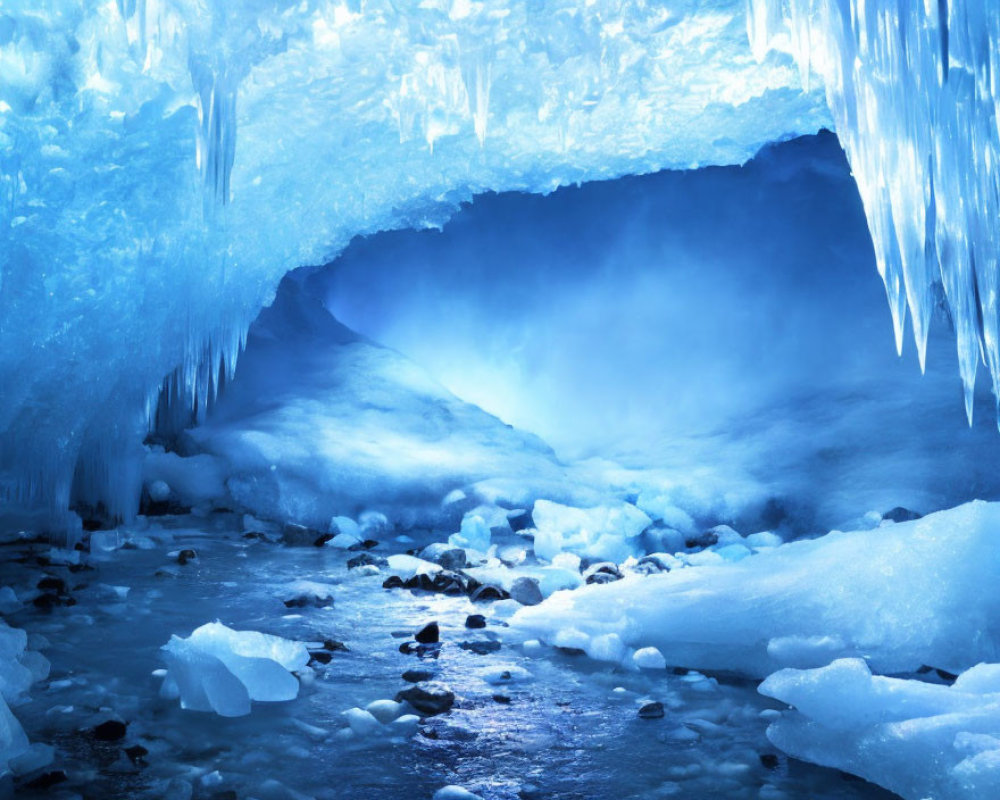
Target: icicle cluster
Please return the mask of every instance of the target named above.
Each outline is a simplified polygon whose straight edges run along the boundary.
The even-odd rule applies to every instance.
[[[985,0],[748,0],[748,31],[755,54],[762,59],[771,48],[788,52],[796,59],[807,87],[811,72],[821,75],[837,132],[849,158],[863,200],[894,324],[897,347],[901,352],[907,309],[922,369],[925,363],[929,324],[936,294],[934,284],[941,283],[954,321],[967,415],[971,425],[976,374],[980,360],[987,366],[1000,404],[1000,47],[1000,9]]]

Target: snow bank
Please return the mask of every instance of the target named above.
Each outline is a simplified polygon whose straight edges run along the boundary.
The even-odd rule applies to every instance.
[[[294,699],[298,695],[299,681],[291,672],[307,667],[309,654],[305,644],[253,631],[235,631],[215,621],[199,627],[186,639],[173,635],[163,650],[168,669],[162,690],[164,696],[179,696],[183,708],[198,711],[212,711],[228,718],[250,714],[251,700],[276,702]]]
[[[626,503],[613,507],[601,506],[583,509],[570,507],[542,499],[534,503],[532,516],[536,529],[534,536],[534,551],[536,556],[550,561],[558,554],[565,551],[600,560],[609,560],[617,563],[638,552],[635,540],[653,521],[635,505]]]
[[[1000,664],[978,664],[960,675],[952,687],[873,675],[862,659],[841,659],[823,668],[808,670],[785,669],[769,677],[760,685],[760,692],[795,707],[770,726],[767,733],[772,742],[792,756],[859,775],[910,800],[928,798],[980,800],[1000,793]]]
[[[913,671],[926,664],[956,672],[995,657],[1000,638],[1000,504],[974,502],[915,521],[852,532],[834,532],[820,538],[769,548],[735,563],[678,569],[668,573],[557,593],[536,607],[520,609],[511,622],[527,637],[587,649],[603,636],[616,633],[629,648],[657,647],[668,664],[711,670],[730,670],[761,678],[781,667],[816,667],[845,656],[864,657],[877,672]]]

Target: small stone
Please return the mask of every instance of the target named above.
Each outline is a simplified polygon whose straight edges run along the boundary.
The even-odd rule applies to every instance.
[[[917,520],[923,516],[919,513],[903,507],[898,506],[882,514],[882,519],[891,521],[896,523]]]
[[[420,713],[425,716],[431,716],[447,712],[451,709],[455,701],[455,695],[448,687],[443,684],[435,682],[425,682],[413,686],[398,693],[395,698],[397,702],[407,702]]]
[[[93,736],[100,741],[117,741],[123,738],[126,734],[127,728],[126,724],[116,720],[108,720],[91,729]]]
[[[617,565],[611,562],[600,562],[590,566],[584,571],[583,576],[587,584],[601,584],[613,582],[621,579],[622,575]]]
[[[407,682],[412,683],[418,683],[431,680],[434,676],[433,672],[429,670],[412,669],[402,673],[402,679]]]
[[[385,580],[381,586],[385,589],[391,589],[404,588],[405,585],[403,580],[398,575],[392,575]]]
[[[418,643],[425,644],[431,644],[439,642],[439,627],[437,621],[432,621],[426,625],[415,635],[415,639]]]
[[[703,549],[717,544],[719,539],[717,531],[709,530],[696,535],[688,536],[685,540],[685,547],[689,549]]]
[[[501,694],[493,694],[492,699],[496,702],[502,704],[511,704],[511,699],[509,696]]]
[[[325,535],[330,538],[328,534],[323,534],[319,531],[296,523],[285,523],[282,528],[282,540],[286,545],[293,546],[311,546],[316,544],[318,539],[322,538]]]
[[[327,651],[334,652],[342,651],[343,652],[349,652],[349,648],[342,642],[338,640],[326,639],[323,643],[323,649]]]
[[[759,759],[762,766],[769,770],[775,770],[779,765],[779,759],[777,755],[770,753],[763,753],[765,754],[760,754]]]
[[[186,565],[189,561],[197,560],[197,554],[195,550],[191,549],[182,549],[177,557],[177,561],[181,566]]]
[[[480,614],[472,614],[467,617],[465,623],[465,627],[469,629],[481,629],[486,627],[486,620],[484,616]]]
[[[144,761],[145,756],[149,753],[148,749],[140,745],[135,745],[124,749],[125,754],[134,765]]]
[[[351,545],[347,549],[350,551],[370,550],[378,546],[379,542],[373,539],[365,539],[363,540]]]
[[[64,782],[68,779],[65,772],[61,770],[55,770],[43,774],[33,779],[25,784],[26,788],[45,790]]]
[[[657,700],[646,704],[641,707],[638,712],[638,716],[643,719],[656,719],[663,718],[665,714],[663,704]]]
[[[46,576],[39,581],[36,588],[44,592],[54,592],[58,594],[62,594],[66,593],[66,586],[63,579],[53,576]]]
[[[523,605],[531,606],[540,604],[544,599],[540,589],[537,579],[529,577],[520,577],[515,580],[511,586],[509,593],[511,598]]]
[[[419,554],[420,558],[438,564],[447,570],[456,570],[463,569],[467,564],[467,556],[463,549],[444,543],[437,542],[427,546]]]
[[[482,641],[466,641],[460,643],[460,648],[480,655],[485,655],[499,651],[502,645],[499,641],[484,640]]]
[[[470,597],[472,602],[482,602],[509,599],[510,595],[506,591],[499,587],[490,584],[486,584],[480,586],[473,591]]]
[[[355,569],[364,566],[374,566],[381,567],[386,566],[388,562],[384,557],[376,556],[366,552],[363,552],[358,555],[348,560],[346,564],[348,569]]]

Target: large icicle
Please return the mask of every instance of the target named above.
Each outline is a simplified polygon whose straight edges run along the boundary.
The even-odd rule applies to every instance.
[[[955,322],[959,361],[969,423],[978,361],[982,358],[990,373],[995,393],[1000,399],[1000,329],[998,325],[1000,177],[1000,12],[983,0],[747,0],[748,31],[754,53],[762,59],[771,48],[793,54],[804,74],[814,71],[822,77],[837,131],[856,175],[893,317],[897,344],[901,349],[905,312],[908,307],[920,363],[924,367],[929,323],[936,295],[933,284],[941,282]]]

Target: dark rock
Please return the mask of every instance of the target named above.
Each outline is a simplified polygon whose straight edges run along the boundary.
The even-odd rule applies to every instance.
[[[332,538],[330,534],[321,532],[296,523],[284,523],[282,530],[282,540],[286,545],[293,546],[321,546]]]
[[[431,582],[431,591],[451,595],[460,595],[467,593],[467,582],[461,574],[448,570],[442,570],[433,576]]]
[[[415,636],[416,642],[423,644],[431,644],[439,642],[439,627],[437,621],[432,621],[423,627]]]
[[[58,606],[72,606],[76,604],[76,600],[72,597],[55,595],[49,591],[35,597],[32,602],[35,607],[45,611],[49,611]]]
[[[310,667],[314,664],[323,664],[321,665],[329,664],[332,659],[332,654],[325,650],[320,650],[316,651],[309,651],[310,658],[308,664]]]
[[[402,679],[407,682],[412,683],[418,683],[428,681],[434,677],[434,673],[430,670],[414,669],[410,669],[402,674]]]
[[[662,572],[667,572],[671,568],[655,555],[648,555],[641,558],[636,564],[635,571],[644,574],[656,574]]]
[[[191,549],[182,549],[178,556],[177,560],[180,565],[185,565],[190,561],[197,559],[197,554],[195,550]]]
[[[623,577],[617,565],[611,562],[598,562],[587,567],[583,574],[586,584],[603,584],[619,580]]]
[[[665,714],[663,704],[657,701],[645,704],[638,710],[638,716],[643,719],[656,719],[663,718]]]
[[[144,761],[145,756],[149,753],[148,749],[140,745],[136,745],[125,748],[124,752],[133,764],[138,764]]]
[[[58,594],[66,594],[66,589],[65,580],[54,576],[46,576],[39,581],[36,588],[45,592],[54,592]]]
[[[267,541],[268,537],[265,533],[258,531],[251,531],[243,534],[243,538],[247,540],[258,541]]]
[[[448,687],[443,684],[435,682],[427,682],[417,684],[398,693],[394,699],[398,702],[407,702],[422,715],[431,716],[447,712],[451,709],[455,701],[455,695]]]
[[[501,642],[489,640],[481,640],[477,641],[465,641],[460,643],[460,648],[480,655],[485,655],[499,651],[502,647]]]
[[[689,549],[703,549],[714,545],[718,543],[718,534],[713,530],[708,530],[699,534],[688,536],[685,541],[685,546]]]
[[[557,651],[565,655],[573,657],[577,657],[585,655],[586,651],[580,648],[559,646],[555,646]]]
[[[484,602],[509,599],[510,595],[502,588],[490,584],[486,584],[480,586],[473,591],[470,598],[473,602]]]
[[[938,677],[948,684],[952,684],[956,681],[958,676],[956,674],[937,668],[936,667],[935,671]]]
[[[386,566],[388,563],[386,558],[379,556],[374,556],[366,552],[361,553],[345,562],[348,569],[353,569],[362,566],[370,565],[380,567]]]
[[[332,652],[350,652],[348,647],[342,642],[338,640],[326,639],[323,643],[323,649]]]
[[[673,667],[671,670],[671,674],[677,676],[683,676],[688,675],[690,671],[688,668],[680,667]]]
[[[770,771],[778,768],[779,764],[779,759],[777,755],[770,753],[763,753],[765,754],[760,754],[759,759],[762,766]]]
[[[430,657],[437,658],[440,652],[441,647],[440,643],[433,643],[425,644],[413,642],[405,642],[398,648],[401,653],[408,655],[415,655],[421,658]]]
[[[531,606],[540,604],[544,599],[540,589],[537,579],[524,576],[515,580],[511,586],[509,593],[511,598],[523,605]]]
[[[108,742],[121,740],[126,735],[127,725],[117,720],[108,720],[92,728],[92,733],[95,739]]]
[[[480,614],[472,614],[467,617],[465,623],[465,627],[469,629],[481,629],[486,627],[486,620],[484,616]]]
[[[507,518],[512,531],[517,532],[534,527],[534,522],[530,510],[519,509],[509,513]]]
[[[31,789],[45,790],[64,782],[68,779],[65,772],[61,770],[57,770],[44,773],[23,785]]]
[[[382,584],[383,589],[391,589],[404,588],[405,585],[403,580],[399,576],[391,575]]]
[[[886,512],[882,515],[882,519],[891,521],[896,523],[920,519],[923,515],[917,512],[898,506]]]
[[[496,702],[502,704],[510,704],[512,699],[508,696],[501,694],[493,694],[492,699]]]
[[[420,551],[419,557],[438,564],[447,570],[460,570],[467,566],[467,556],[463,549],[443,543],[433,543]]]
[[[349,546],[347,549],[353,552],[370,550],[378,546],[379,542],[373,539],[366,539]]]

